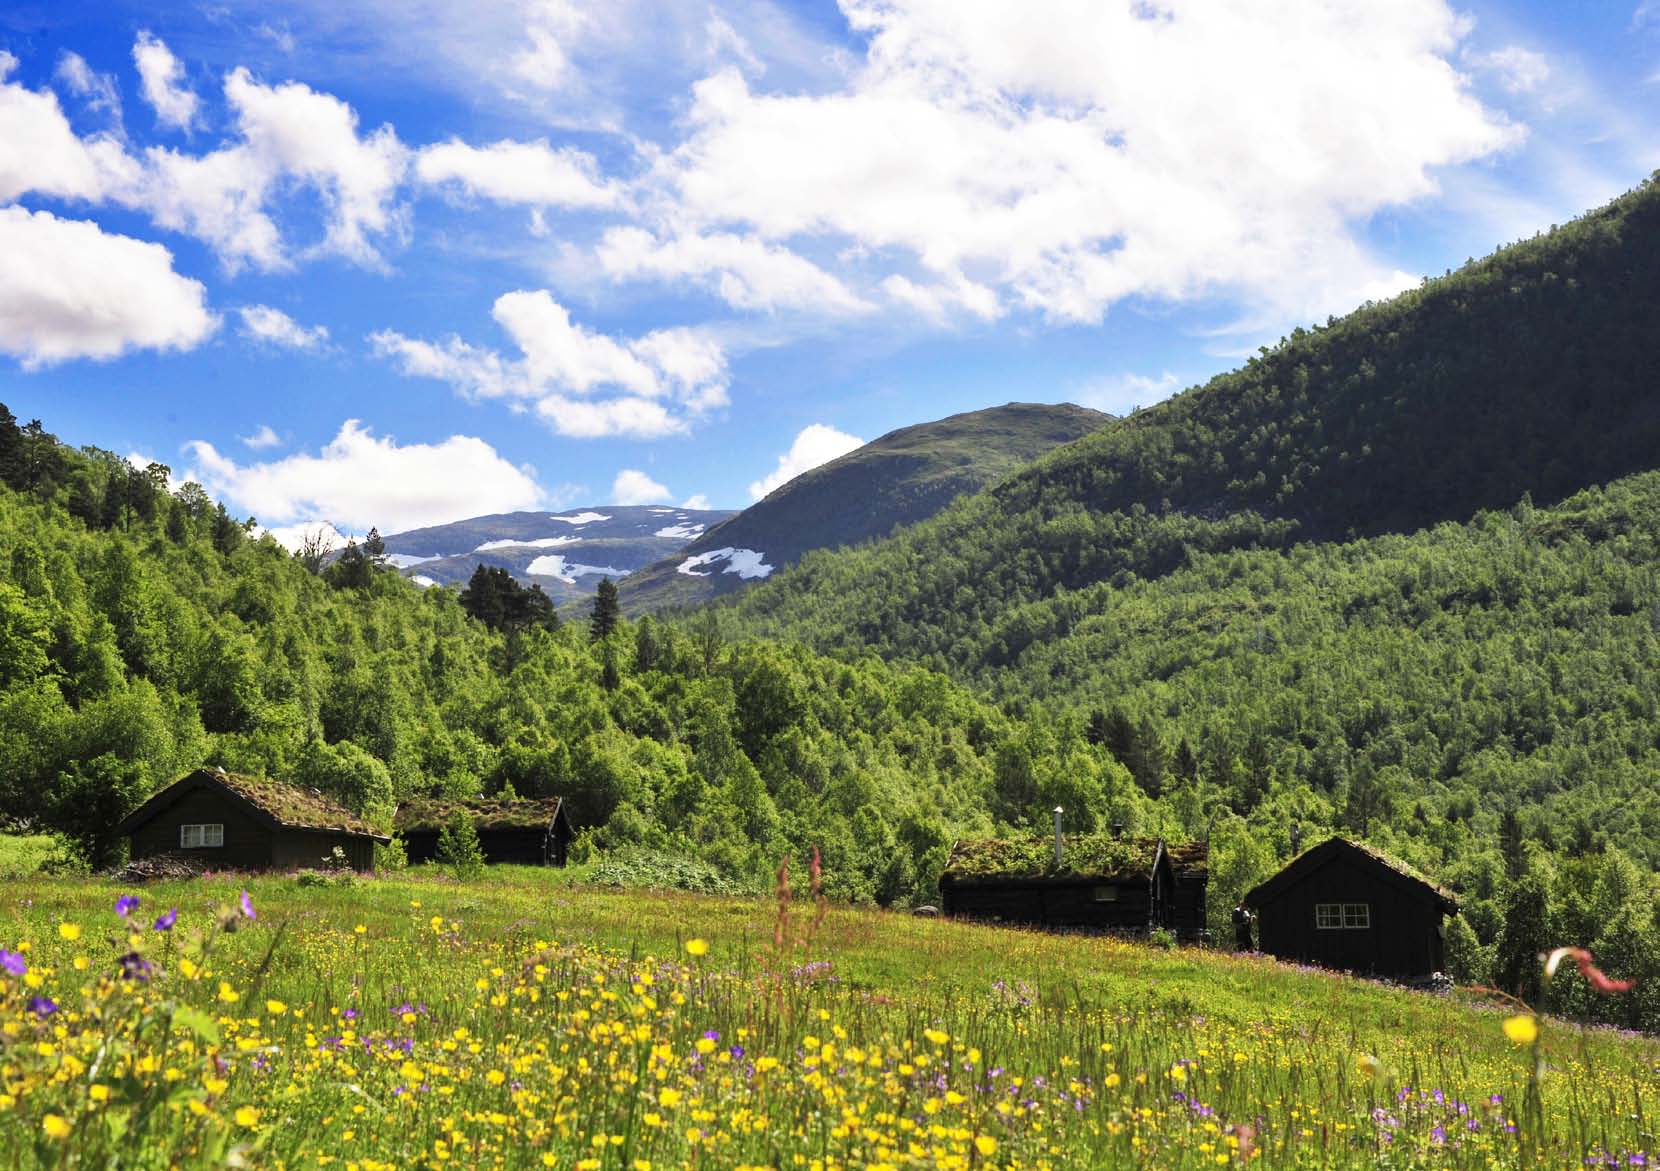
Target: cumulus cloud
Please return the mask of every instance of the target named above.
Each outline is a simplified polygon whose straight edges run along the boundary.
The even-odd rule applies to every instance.
[[[412,338],[391,330],[378,331],[368,337],[374,354],[393,362],[404,375],[445,381],[468,398],[505,398],[529,403],[536,414],[562,435],[584,438],[621,435],[650,439],[686,431],[692,419],[726,402],[727,371],[723,349],[714,341],[690,329],[662,329],[634,339],[612,337],[580,325],[545,289],[502,294],[493,305],[493,316],[521,352],[516,359],[452,336],[438,343]]]
[[[687,498],[680,506],[684,509],[697,510],[708,510],[712,507],[706,494],[699,493]]]
[[[471,195],[501,203],[532,205],[538,207],[605,208],[616,206],[620,198],[619,187],[601,177],[593,156],[573,148],[553,149],[544,139],[532,142],[499,141],[479,148],[453,139],[419,150],[415,163],[417,177],[428,186],[450,186]]]
[[[657,163],[654,176],[670,209],[661,214],[682,234],[732,232],[773,244],[805,239],[847,243],[864,255],[893,258],[888,295],[934,317],[958,309],[986,319],[1013,304],[1061,321],[1095,321],[1127,295],[1180,299],[1222,292],[1268,301],[1287,311],[1331,310],[1407,279],[1361,244],[1355,228],[1376,210],[1434,194],[1437,168],[1490,155],[1520,142],[1523,131],[1480,103],[1452,62],[1468,26],[1443,0],[1405,0],[1387,5],[1316,3],[1265,8],[1243,0],[1194,5],[1165,0],[1050,0],[1033,8],[987,0],[844,0],[842,11],[869,48],[846,84],[822,93],[757,93],[735,68],[719,72],[694,86],[686,139]]]
[[[17,60],[9,54],[0,54],[0,142],[7,146],[0,154],[0,203],[11,201],[28,192],[73,200],[100,201],[134,183],[139,169],[119,141],[106,133],[83,139],[75,134],[51,90],[32,91],[20,84],[4,81]]]
[[[778,457],[777,468],[763,479],[751,483],[748,488],[752,500],[760,500],[779,487],[805,472],[841,456],[863,445],[864,440],[824,424],[815,423],[810,425],[797,434],[789,450]]]
[[[195,462],[188,476],[265,522],[288,526],[325,520],[345,530],[364,532],[372,526],[388,532],[453,521],[488,513],[519,511],[542,506],[545,497],[532,473],[507,461],[482,439],[455,434],[437,443],[399,444],[392,436],[377,436],[360,420],[348,419],[334,438],[318,453],[301,452],[267,462],[239,464],[202,439],[185,445]]]
[[[612,487],[612,502],[620,506],[647,505],[672,499],[672,494],[664,485],[653,480],[644,472],[634,469],[622,469],[615,478]]]
[[[265,305],[241,306],[237,311],[242,321],[241,332],[247,338],[269,346],[315,352],[327,345],[329,336],[327,328],[321,325],[310,327],[302,326],[281,310]]]
[[[159,123],[189,132],[197,117],[199,102],[197,96],[184,82],[184,68],[165,43],[144,29],[139,33],[132,50],[133,59],[140,76],[142,95],[154,110]]]
[[[680,236],[664,240],[637,226],[609,228],[597,249],[597,257],[604,272],[617,279],[651,278],[668,282],[700,281],[735,308],[770,312],[781,309],[797,309],[830,314],[855,314],[873,308],[836,277],[786,248],[730,233]]]
[[[54,76],[71,93],[85,100],[89,109],[106,114],[119,127],[122,115],[122,99],[114,75],[96,72],[77,52],[65,51],[60,57]]]
[[[238,437],[241,443],[252,450],[263,450],[282,445],[281,437],[267,424],[261,424],[252,435]]]
[[[73,358],[111,359],[133,349],[189,350],[214,332],[218,321],[206,306],[204,285],[173,270],[172,255],[164,246],[104,232],[96,224],[13,207],[0,207],[0,350],[18,358],[25,369],[34,369]]]

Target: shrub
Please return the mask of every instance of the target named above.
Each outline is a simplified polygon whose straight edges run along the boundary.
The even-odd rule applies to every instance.
[[[477,876],[483,869],[485,861],[474,821],[463,811],[457,810],[440,830],[436,847],[436,860],[448,867],[456,878],[465,879]]]

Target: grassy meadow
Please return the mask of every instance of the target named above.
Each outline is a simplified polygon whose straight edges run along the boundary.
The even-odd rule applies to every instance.
[[[1493,1008],[1249,958],[1010,930],[794,902],[582,887],[572,874],[502,868],[465,885],[436,872],[348,882],[231,875],[127,889],[99,879],[10,879],[0,906],[0,1168],[429,1168],[1043,1168],[1632,1166],[1660,1155],[1660,1041],[1542,1021]]]

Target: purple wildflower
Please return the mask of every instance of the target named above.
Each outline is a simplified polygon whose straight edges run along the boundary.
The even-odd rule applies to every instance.
[[[735,1045],[731,1047],[730,1054],[733,1059],[736,1060],[743,1058],[745,1054],[745,1049],[740,1045]]]
[[[121,896],[116,902],[114,909],[116,914],[125,919],[138,907],[140,900],[136,895],[129,894]]]
[[[57,1011],[57,1004],[49,998],[37,996],[30,999],[27,1006],[36,1016],[44,1018]]]
[[[360,1013],[354,1008],[347,1008],[342,1014],[342,1019],[350,1021],[356,1019]]]
[[[1438,1125],[1432,1129],[1430,1136],[1432,1143],[1439,1145],[1444,1144],[1446,1140],[1446,1133],[1442,1126]]]
[[[13,977],[21,977],[27,973],[27,964],[23,956],[19,953],[0,948],[0,968]]]
[[[151,965],[138,952],[132,951],[119,957],[122,979],[149,980],[151,973]]]
[[[253,906],[248,891],[241,891],[239,903],[241,912],[243,916],[250,920],[256,920],[257,916]]]
[[[154,923],[154,930],[160,932],[170,931],[176,921],[179,912],[175,906],[157,918]]]

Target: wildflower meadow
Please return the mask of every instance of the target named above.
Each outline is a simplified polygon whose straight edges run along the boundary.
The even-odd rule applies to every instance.
[[[1650,1038],[1571,1026],[1459,994],[1432,996],[1243,957],[828,908],[805,897],[753,900],[575,887],[563,876],[504,868],[473,884],[420,874],[342,884],[227,876],[127,890],[102,881],[42,879],[10,884],[0,911],[0,1167],[437,1169],[896,1168],[1501,1167],[1640,1166],[1659,1155],[1660,1045]]]

